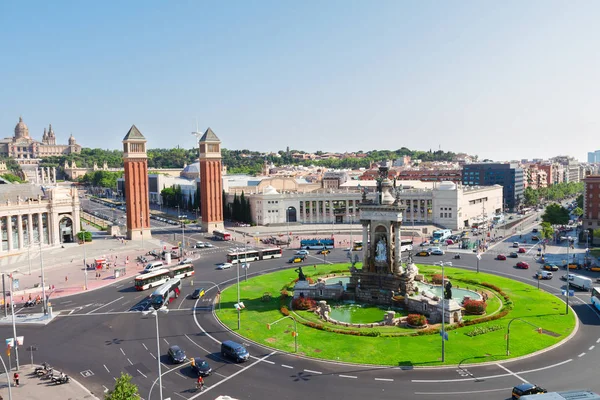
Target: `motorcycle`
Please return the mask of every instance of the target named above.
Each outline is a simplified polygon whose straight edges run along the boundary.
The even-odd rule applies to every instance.
[[[34,369],[34,373],[37,375],[41,375],[47,372],[47,370],[51,368],[49,364],[45,362],[40,366],[39,366]]]
[[[461,258],[460,254],[456,254],[455,256],[454,254],[454,259],[460,259]]]
[[[38,376],[42,379],[48,379],[52,377],[53,377],[53,368],[51,367],[50,366],[47,370],[43,371],[40,373],[38,373]]]
[[[68,383],[70,380],[69,376],[65,374],[66,375],[52,376],[51,381],[53,383],[57,384],[61,384]]]
[[[24,307],[33,307],[41,303],[41,300],[36,299],[32,299],[25,302]]]

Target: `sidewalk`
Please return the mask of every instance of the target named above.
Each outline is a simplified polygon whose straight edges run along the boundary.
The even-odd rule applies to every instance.
[[[34,367],[27,365],[21,365],[20,372],[20,382],[19,387],[14,387],[12,378],[13,370],[10,377],[11,383],[12,398],[22,400],[63,400],[67,399],[72,400],[89,400],[93,399],[98,400],[100,399],[90,392],[82,385],[70,376],[70,382],[63,384],[53,384],[50,379],[41,379],[34,375]],[[0,374],[0,394],[4,400],[9,400],[6,373]]]

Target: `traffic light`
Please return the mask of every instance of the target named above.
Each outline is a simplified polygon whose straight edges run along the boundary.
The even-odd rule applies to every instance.
[[[271,328],[271,324],[265,324],[267,325],[267,329],[270,330]]]
[[[543,332],[543,328],[540,327],[537,329],[539,334],[542,334]]]

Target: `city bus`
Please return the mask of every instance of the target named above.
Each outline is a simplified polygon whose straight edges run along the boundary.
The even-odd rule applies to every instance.
[[[152,306],[155,309],[159,309],[166,306],[177,298],[178,298],[180,293],[181,287],[181,280],[177,278],[170,279],[153,292],[150,297]]]
[[[402,239],[400,245],[401,246],[400,250],[401,252],[412,251],[413,249],[413,240],[411,239]]]
[[[232,238],[230,233],[219,230],[215,230],[212,232],[215,239],[220,240],[226,241],[230,241]]]
[[[447,239],[452,235],[452,231],[449,229],[441,229],[434,231],[432,235],[432,240],[435,241],[442,242]]]
[[[352,249],[354,251],[359,251],[363,250],[363,241],[358,241],[358,240],[353,242]]]
[[[159,286],[165,283],[170,277],[171,272],[167,269],[160,268],[144,274],[137,276],[134,280],[134,284],[135,288],[139,291],[146,290],[150,288]]]
[[[300,249],[311,249],[315,250],[328,249],[333,249],[335,246],[335,240],[330,238],[326,239],[314,238],[316,239],[307,239],[301,240],[300,245]]]
[[[173,278],[177,278],[181,279],[195,275],[194,274],[194,268],[193,264],[189,263],[185,263],[187,264],[176,265],[176,266],[169,269],[170,273],[171,272],[170,276]]]
[[[593,287],[592,289],[591,298],[591,302],[599,312],[600,310],[600,287]]]
[[[282,249],[277,247],[276,248],[254,249],[250,249],[238,251],[232,251],[227,254],[227,262],[234,264],[254,261],[271,259],[276,258],[282,258]]]

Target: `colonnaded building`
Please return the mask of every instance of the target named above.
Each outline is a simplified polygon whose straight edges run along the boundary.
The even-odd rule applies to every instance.
[[[52,247],[59,246],[63,243],[73,242],[80,229],[80,203],[77,189],[69,187],[54,186],[48,187],[26,184],[1,184],[0,189],[0,226],[2,242],[0,249],[0,256],[20,253],[34,247]]]
[[[81,152],[81,146],[78,144],[72,134],[69,138],[67,145],[56,144],[56,136],[51,124],[48,129],[44,128],[41,142],[30,137],[28,128],[21,117],[14,130],[14,136],[6,138],[0,140],[0,156],[9,157],[15,159],[20,163],[36,163],[42,158],[53,156],[65,155]]]

